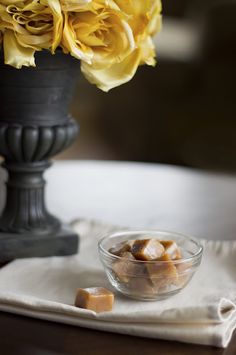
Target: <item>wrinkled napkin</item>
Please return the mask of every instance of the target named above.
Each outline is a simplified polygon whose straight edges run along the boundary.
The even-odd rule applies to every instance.
[[[94,329],[138,336],[171,340],[222,347],[227,347],[236,326],[236,242],[218,241],[202,241],[204,248],[204,254],[201,266],[187,287],[178,294],[166,300],[151,302],[144,302],[132,300],[116,293],[115,298],[114,311],[97,314],[92,311],[77,308],[73,306],[76,290],[79,287],[101,286],[111,288],[107,280],[98,256],[97,245],[98,241],[105,232],[121,229],[113,226],[90,220],[79,220],[73,223],[73,227],[81,236],[80,251],[78,255],[67,257],[56,257],[23,259],[14,261],[0,269],[0,310],[32,317]]]

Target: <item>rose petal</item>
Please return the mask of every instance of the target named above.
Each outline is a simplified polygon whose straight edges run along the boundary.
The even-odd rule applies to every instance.
[[[106,69],[102,69],[98,70],[93,68],[92,66],[82,62],[81,69],[87,80],[91,83],[97,85],[97,87],[106,92],[113,88],[121,85],[131,80],[135,74],[139,65],[141,58],[141,50],[137,49],[125,59],[120,63],[115,64],[110,67]]]
[[[7,29],[4,33],[3,42],[4,48],[4,52],[5,64],[7,64],[19,69],[23,66],[35,66],[34,54],[34,50],[30,48],[25,48],[19,45],[17,41],[13,31]]]

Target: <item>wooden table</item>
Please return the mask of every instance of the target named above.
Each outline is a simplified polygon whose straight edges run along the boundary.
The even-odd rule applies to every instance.
[[[97,162],[88,162],[64,162],[56,163],[47,176],[49,182],[48,187],[48,204],[52,211],[67,221],[77,217],[96,218],[112,223],[135,227],[144,228],[148,227],[174,230],[209,239],[235,239],[236,233],[236,181],[235,176],[231,176],[201,172],[189,169],[159,165],[127,163]],[[199,354],[204,355],[218,354],[231,355],[236,355],[236,333],[227,349],[223,349],[166,341],[146,339],[95,331],[17,316],[0,312],[0,355],[14,354],[19,355],[91,354],[114,355],[122,353],[131,355],[141,353],[148,355],[154,354],[169,355]]]

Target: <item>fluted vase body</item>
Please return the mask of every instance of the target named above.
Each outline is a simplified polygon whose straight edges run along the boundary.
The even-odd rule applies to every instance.
[[[78,238],[66,228],[62,224],[59,219],[51,215],[46,208],[44,194],[45,182],[43,178],[43,173],[50,164],[49,159],[69,146],[74,140],[78,132],[78,127],[76,123],[68,113],[71,100],[79,72],[79,63],[72,57],[64,54],[60,51],[53,55],[46,51],[36,53],[36,68],[30,68],[16,69],[4,64],[2,52],[0,58],[0,98],[1,102],[0,117],[0,153],[4,158],[3,167],[8,170],[7,193],[5,207],[0,218],[0,261],[8,260],[16,257],[58,255],[66,255],[76,253],[78,245]],[[10,250],[10,244],[17,245],[19,251]]]

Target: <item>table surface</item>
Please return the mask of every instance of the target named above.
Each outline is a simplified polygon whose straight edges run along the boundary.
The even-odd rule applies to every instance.
[[[161,165],[116,162],[70,161],[58,162],[47,172],[46,177],[48,181],[47,200],[50,210],[64,220],[68,221],[81,217],[97,219],[125,226],[140,228],[158,228],[177,231],[193,235],[201,238],[234,240],[236,233],[236,179],[234,175],[227,175],[202,172],[191,169]],[[217,354],[236,355],[236,333],[227,349],[222,349],[175,342],[138,338],[122,335],[100,332],[12,315],[0,312],[0,354],[34,355],[77,354],[120,354],[121,351],[130,355],[137,354],[138,350],[146,355],[157,354],[186,355],[190,353],[204,355]],[[0,176],[1,181],[5,180],[5,174],[1,171]],[[4,191],[0,189],[0,197],[4,199]],[[0,199],[0,209],[3,203]]]

